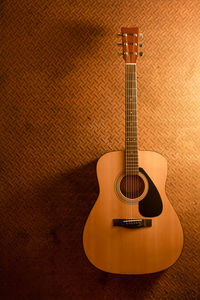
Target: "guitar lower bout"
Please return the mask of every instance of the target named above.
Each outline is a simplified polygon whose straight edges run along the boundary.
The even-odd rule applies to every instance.
[[[124,151],[117,151],[105,154],[99,160],[97,164],[97,175],[99,183],[100,192],[97,200],[86,222],[83,234],[83,244],[85,253],[91,263],[99,269],[107,272],[121,274],[144,274],[157,272],[165,269],[175,263],[181,253],[183,245],[183,231],[179,220],[165,193],[165,183],[167,171],[167,161],[163,156],[155,152],[147,151],[138,151],[139,165],[139,178],[133,177],[125,178],[124,167]],[[127,186],[132,182],[132,187],[127,189]]]

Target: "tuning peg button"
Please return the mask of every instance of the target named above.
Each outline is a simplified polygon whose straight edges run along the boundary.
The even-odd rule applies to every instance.
[[[143,37],[143,33],[140,33],[139,35],[142,40]]]
[[[139,47],[143,47],[143,43],[139,43]]]
[[[138,53],[140,54],[138,55],[143,56],[143,52],[142,51]]]

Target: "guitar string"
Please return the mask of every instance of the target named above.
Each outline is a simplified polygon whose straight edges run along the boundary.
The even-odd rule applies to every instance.
[[[132,82],[133,80],[132,87],[132,93],[133,109],[133,120],[132,124],[133,138],[133,144],[135,144],[134,137],[134,130],[135,114],[135,89],[134,91],[135,84],[134,86],[135,82],[135,65],[133,65],[133,77]],[[133,162],[135,158],[134,159],[135,153],[135,147],[133,147],[134,151],[133,149],[133,153],[134,157],[133,155],[132,160],[133,176],[133,196],[132,196],[134,199],[135,189],[135,177],[134,173],[135,173],[134,167],[134,163]]]
[[[133,107],[132,90],[132,84],[133,86],[132,78],[133,74],[132,73],[132,65],[129,65],[129,80],[130,84],[129,93],[129,99],[130,107],[129,112],[131,112],[131,117],[129,123],[130,137],[131,140],[130,145],[132,144],[133,128],[132,129],[133,112]],[[130,176],[131,187],[131,191],[130,196],[131,194],[131,200],[133,197],[133,191],[134,183],[132,179],[132,166],[131,155],[131,151],[130,146],[128,150],[129,156],[129,165],[131,165],[130,172],[129,176]],[[133,209],[131,204],[131,218],[132,216],[132,209]]]
[[[129,120],[130,121],[131,104],[130,98],[131,88],[131,78],[130,65],[128,65],[128,75],[129,73],[128,80],[129,85],[128,92],[128,102],[129,106],[128,113],[128,123],[129,139],[129,143],[127,151],[128,151],[128,176],[130,184],[130,197],[132,197],[132,181],[130,180],[131,178],[129,169],[130,165],[130,155],[129,151],[130,152],[131,136],[131,129]],[[132,213],[132,205],[131,207],[131,215]]]
[[[127,87],[128,85],[127,94],[128,94],[127,97],[127,134],[128,138],[127,143],[127,178],[128,184],[127,191],[128,197],[130,197],[129,194],[131,190],[131,182],[129,176],[129,149],[130,141],[129,122],[128,122],[130,118],[129,113],[130,115],[130,89],[131,85],[130,82],[130,78],[129,65],[127,65]]]
[[[131,120],[130,125],[131,131],[130,129],[131,133],[131,144],[133,144],[133,116],[134,118],[133,111],[134,113],[133,108],[133,65],[130,65],[130,81],[131,85],[130,92],[131,95],[130,96],[131,100],[130,98],[131,114]],[[130,153],[130,157],[131,169],[130,167],[131,172],[129,173],[131,173],[130,177],[131,181],[131,199],[133,199],[134,182],[133,180],[134,176],[133,178],[133,172],[132,167],[133,169],[131,154],[132,156],[132,149],[131,149]],[[131,218],[132,216],[132,209],[131,211]],[[132,208],[132,205],[131,206]]]
[[[137,85],[136,78],[137,80],[136,75],[136,65],[134,65],[134,124],[133,122],[134,130],[134,145],[135,143],[134,148],[134,173],[135,173],[137,172],[137,159],[136,154],[137,150],[137,146],[136,129],[136,123],[137,113],[136,109],[137,105],[137,88],[136,90]],[[136,178],[137,178],[136,175],[134,174],[135,186],[135,194],[136,194],[138,182]]]
[[[128,139],[127,141],[128,137],[127,139],[128,134],[127,127],[127,97],[128,97],[127,95],[128,91],[127,86],[128,82],[127,81],[127,65],[125,65],[125,71],[126,77],[125,75],[126,83],[125,81],[126,95],[126,100],[125,111],[126,109],[125,114],[125,119],[126,117],[125,122],[126,122],[125,126],[126,124],[125,129],[126,133],[125,137],[126,141],[125,139],[125,144],[126,150],[125,148],[126,154],[126,158],[125,162],[126,166],[125,165],[126,170],[125,168],[126,188],[126,197],[128,196],[127,191],[128,186],[126,185],[128,184],[127,179],[127,147],[128,141],[127,143]]]
[[[128,79],[127,77],[128,83],[128,87],[127,94],[128,92],[127,103],[127,110],[128,108],[127,115],[127,130],[128,134],[127,149],[127,169],[128,191],[128,197],[132,198],[132,181],[130,180],[131,178],[129,172],[130,174],[129,166],[130,168],[130,156],[129,151],[130,153],[131,135],[131,131],[130,122],[131,116],[130,118],[131,112],[130,114],[131,110],[130,94],[131,88],[131,78],[130,65],[127,65],[127,69]]]
[[[129,151],[130,138],[129,129],[128,130],[129,126],[128,123],[130,107],[129,97],[130,81],[129,81],[130,79],[129,68],[127,64],[127,87],[128,85],[127,94],[127,138],[128,136],[127,141],[127,177],[128,185],[127,190],[128,196],[129,198],[129,192],[131,188],[131,183],[129,179],[129,155],[128,151]]]
[[[137,121],[138,123],[137,118],[137,103],[138,105],[137,100],[137,75],[136,64],[135,67],[135,90],[136,96],[135,107],[136,105],[135,109],[136,113],[135,114],[135,125],[136,129],[135,127],[136,137],[136,164],[137,176],[139,171],[138,164],[138,159],[139,161],[138,156],[138,130]],[[138,176],[137,187],[137,191],[139,191],[139,178]]]
[[[134,137],[134,130],[135,114],[135,95],[134,91],[135,92],[134,88],[135,80],[134,82],[135,78],[135,65],[133,65],[132,76],[133,77],[132,80],[132,95],[133,99],[132,97],[133,114],[132,129],[133,135],[132,133],[133,139],[133,146],[134,144],[133,151],[133,155],[135,155],[135,147],[134,142],[135,144]],[[133,164],[134,158],[133,156],[132,159],[132,163],[133,173],[132,171],[133,175],[133,193],[132,197],[134,198],[135,188],[135,178],[134,171],[135,173],[134,166],[134,162]]]
[[[131,65],[128,65],[128,70],[129,76],[128,81],[129,81],[128,98],[129,107],[128,114],[128,125],[129,137],[128,154],[128,171],[129,171],[128,173],[130,185],[130,196],[128,197],[132,198],[132,183],[130,171],[131,167],[130,169],[130,153],[131,137],[132,134],[131,129],[131,125],[130,120],[132,119],[131,108],[130,93],[131,95]],[[131,216],[132,214],[132,205],[131,207]]]
[[[134,113],[133,108],[133,65],[130,65],[130,81],[131,85],[130,92],[131,95],[130,96],[131,115],[130,129],[131,133],[131,144],[133,144],[133,125],[132,127],[133,121],[133,111]],[[133,173],[132,168],[133,168],[131,155],[132,153],[132,147],[130,152],[129,150],[130,154],[129,152],[130,159],[131,169],[130,167],[131,172],[129,173],[131,173],[130,177],[131,181],[131,199],[133,199],[133,192],[134,186]],[[131,210],[131,218],[132,216],[132,209]],[[130,206],[132,207],[132,205]]]
[[[126,180],[126,198],[128,196],[127,191],[128,186],[127,185],[128,185],[127,178],[127,149],[128,139],[127,135],[128,137],[127,122],[127,100],[128,102],[127,97],[128,97],[127,94],[128,91],[127,86],[128,82],[127,81],[127,65],[125,65],[125,74],[126,74],[125,76],[126,82],[125,82],[126,96],[125,113],[125,118],[126,118],[125,120],[126,124],[125,129],[126,133],[125,138],[125,148],[126,146],[125,151],[126,156],[125,163],[125,174],[126,178],[125,176]]]
[[[128,126],[127,120],[128,110],[128,67],[126,64],[126,197],[128,197],[128,181],[127,177],[128,173],[127,163],[128,155],[127,150],[128,152],[128,128],[127,130]]]
[[[132,125],[133,119],[133,87],[133,83],[132,79],[133,75],[132,69],[133,65],[130,65],[129,68],[130,76],[129,80],[130,80],[129,99],[130,104],[131,116],[131,121],[129,122],[129,126],[131,134],[131,143],[129,144],[132,144],[133,129]],[[131,200],[133,197],[133,193],[134,183],[132,179],[133,178],[132,173],[132,158],[131,160],[132,149],[129,148],[129,164],[131,164],[130,172],[131,190]],[[133,207],[131,204],[131,219],[133,214],[132,209],[133,211]]]
[[[131,183],[129,175],[129,152],[130,140],[129,123],[130,115],[129,117],[130,111],[130,89],[131,85],[130,82],[130,78],[129,65],[127,65],[127,178],[126,176],[128,185],[127,188],[127,197],[130,197],[131,187]]]

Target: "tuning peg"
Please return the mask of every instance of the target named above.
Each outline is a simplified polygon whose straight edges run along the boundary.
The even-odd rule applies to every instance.
[[[139,35],[142,40],[143,37],[143,33],[140,33]]]
[[[117,45],[121,46],[122,45],[127,46],[128,44],[129,43],[124,43],[118,42]]]
[[[142,51],[138,53],[140,54],[138,55],[143,56],[143,52]]]
[[[128,52],[119,52],[121,53],[117,53],[120,55],[128,55]]]
[[[143,47],[143,43],[139,43],[139,47]]]
[[[127,36],[127,33],[117,33],[117,36]]]

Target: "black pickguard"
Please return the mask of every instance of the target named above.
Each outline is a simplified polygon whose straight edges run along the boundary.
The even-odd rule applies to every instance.
[[[141,168],[139,168],[139,171],[143,174],[144,174],[148,181],[149,187],[148,193],[147,194],[144,198],[144,199],[139,202],[139,211],[142,216],[147,217],[155,217],[161,214],[163,207],[162,201],[159,193],[156,187],[150,178],[145,171]]]

